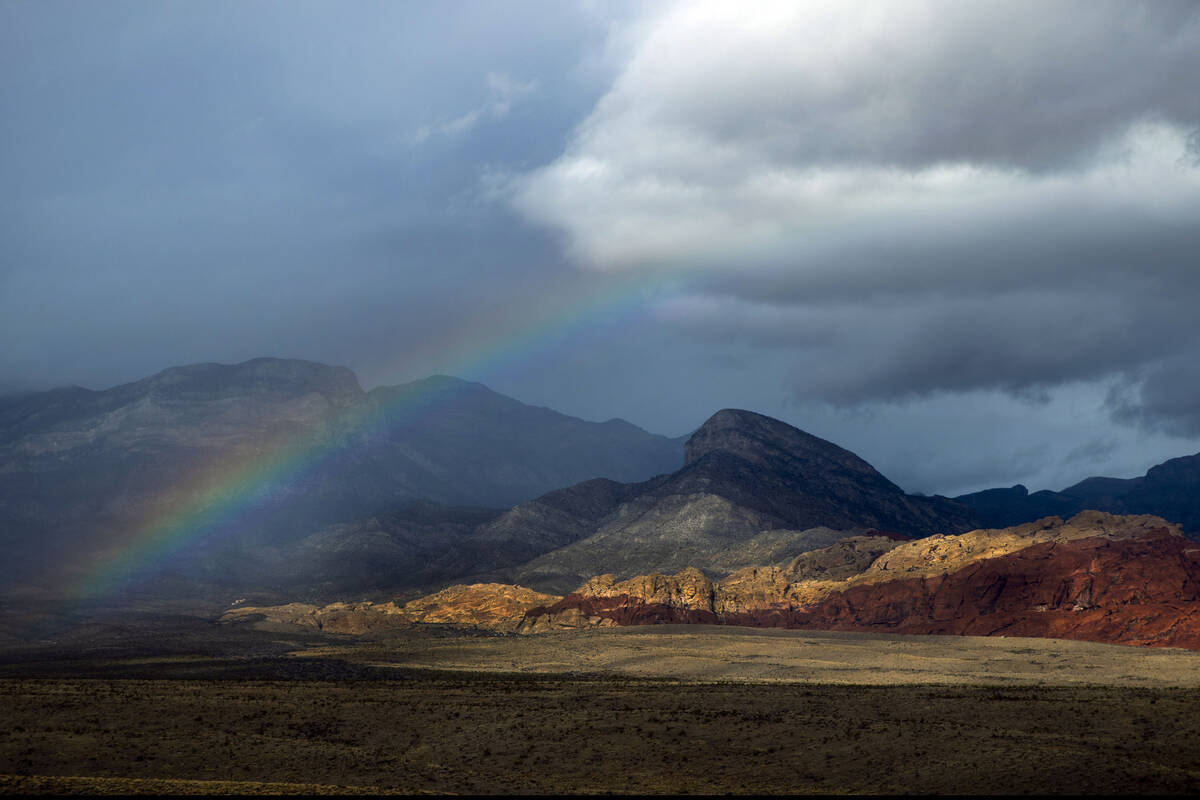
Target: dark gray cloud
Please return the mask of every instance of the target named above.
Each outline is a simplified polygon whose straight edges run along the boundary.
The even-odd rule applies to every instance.
[[[736,339],[766,347],[790,349],[795,356],[797,391],[836,404],[902,399],[940,391],[992,388],[1021,393],[1069,381],[1100,379],[1116,374],[1131,375],[1159,359],[1200,353],[1200,333],[1192,322],[1194,297],[1200,296],[1200,271],[1189,271],[1193,253],[1200,251],[1200,236],[1190,232],[1175,241],[1165,235],[1161,243],[1145,242],[1147,256],[1129,252],[1129,261],[1119,262],[1125,248],[1098,254],[1095,261],[1061,262],[1072,255],[1064,248],[1034,261],[1042,275],[1024,262],[979,271],[976,283],[950,267],[943,273],[931,268],[932,259],[887,264],[887,269],[909,275],[912,281],[902,286],[891,273],[880,275],[878,285],[855,292],[848,286],[867,281],[870,274],[848,275],[843,286],[823,275],[810,282],[801,276],[791,284],[776,274],[759,281],[734,276],[715,281],[700,294],[673,300],[663,313],[698,337],[714,343]],[[971,263],[977,266],[998,260],[993,250]],[[1014,248],[1014,259],[1029,249],[1027,243]]]

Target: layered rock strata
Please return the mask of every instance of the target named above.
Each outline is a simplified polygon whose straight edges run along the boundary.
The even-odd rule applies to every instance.
[[[1200,648],[1200,547],[1182,536],[1178,527],[1149,516],[1119,517],[1086,511],[1067,521],[1054,517],[1010,529],[974,531],[956,536],[938,536],[886,546],[861,570],[849,576],[823,566],[837,555],[857,550],[850,540],[797,558],[787,569],[772,567],[741,569],[720,582],[709,582],[694,569],[672,576],[652,575],[621,582],[600,575],[555,604],[528,612],[518,631],[537,632],[570,626],[571,621],[600,618],[619,624],[691,623],[930,634],[1035,636],[1142,645]],[[851,559],[842,570],[855,569]]]

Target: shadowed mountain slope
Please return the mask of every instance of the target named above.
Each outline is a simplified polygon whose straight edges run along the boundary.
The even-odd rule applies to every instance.
[[[517,582],[539,591],[566,592],[596,573],[611,572],[622,577],[693,566],[715,575],[753,564],[784,564],[809,551],[826,546],[850,534],[879,529],[914,535],[961,531],[975,527],[968,511],[951,500],[908,496],[853,453],[771,418],[745,411],[724,410],[716,414],[690,437],[682,469],[635,484],[597,478],[551,492],[502,513],[494,512],[471,529],[463,525],[414,527],[412,509],[331,526],[281,553],[282,573],[292,585],[306,587],[309,598],[354,588],[356,578],[364,588],[434,588],[456,580]]]
[[[748,411],[727,409],[716,413],[692,435],[685,448],[685,464],[679,471],[610,493],[589,505],[589,517],[568,516],[574,540],[504,575],[543,591],[563,591],[598,571],[628,576],[641,572],[677,570],[690,565],[712,573],[764,560],[782,561],[835,540],[839,531],[887,530],[914,536],[960,532],[976,526],[969,509],[948,499],[909,496],[851,452],[774,419]],[[544,507],[540,499],[509,512],[542,527],[561,514]],[[505,525],[507,514],[492,524]]]
[[[967,530],[975,521],[972,514],[961,505],[944,497],[911,497],[852,452],[779,421],[754,412],[728,409],[717,412],[689,440],[685,448],[685,468],[670,479],[669,490],[674,493],[710,492],[734,501],[740,505],[779,517],[792,527],[875,528],[918,536]]]

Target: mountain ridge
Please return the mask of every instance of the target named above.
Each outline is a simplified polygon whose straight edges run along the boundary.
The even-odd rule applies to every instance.
[[[724,409],[715,413],[689,437],[682,469],[621,490],[620,496],[612,494],[589,535],[539,556],[518,569],[497,575],[543,591],[561,590],[600,570],[626,576],[648,569],[666,571],[692,566],[712,572],[731,564],[746,565],[759,550],[749,546],[774,533],[774,556],[781,560],[827,543],[825,531],[883,529],[916,535],[967,530],[975,523],[969,509],[946,498],[909,496],[851,452],[780,421],[744,410]],[[536,516],[536,501],[514,510]],[[741,559],[735,553],[740,547],[749,548]]]
[[[967,530],[973,526],[968,509],[947,499],[909,496],[852,453],[780,421],[746,411],[721,410],[690,437],[681,469],[634,484],[598,478],[559,489],[504,511],[454,540],[452,561],[460,577],[483,581],[516,583],[544,592],[569,590],[590,575],[609,570],[623,577],[652,570],[672,570],[692,565],[713,574],[765,560],[786,562],[846,535],[877,529],[916,535]],[[360,524],[340,526],[338,536],[361,545],[331,544],[329,549],[347,552],[377,548],[381,529],[375,517]],[[427,565],[447,563],[444,556],[428,554],[410,570],[434,578]],[[335,572],[339,565],[331,564],[311,573]],[[452,579],[450,569],[435,573]]]
[[[1200,536],[1200,454],[1173,458],[1149,468],[1144,475],[1126,479],[1097,476],[1086,478],[1060,491],[1042,490],[1031,493],[1022,483],[1006,488],[996,488],[960,495],[954,499],[971,507],[989,527],[999,527],[1018,524],[1049,515],[1069,516],[1089,509],[1118,514],[1152,514],[1162,516],[1181,525],[1186,534]]]

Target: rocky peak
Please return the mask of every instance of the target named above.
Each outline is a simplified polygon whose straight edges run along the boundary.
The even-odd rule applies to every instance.
[[[771,417],[740,409],[723,409],[712,416],[691,436],[685,447],[685,465],[690,465],[713,453],[727,453],[759,466],[774,468],[783,466],[808,472],[830,472],[847,473],[868,478],[873,482],[883,481],[899,492],[899,488],[890,483],[863,459],[831,442],[812,435]]]

